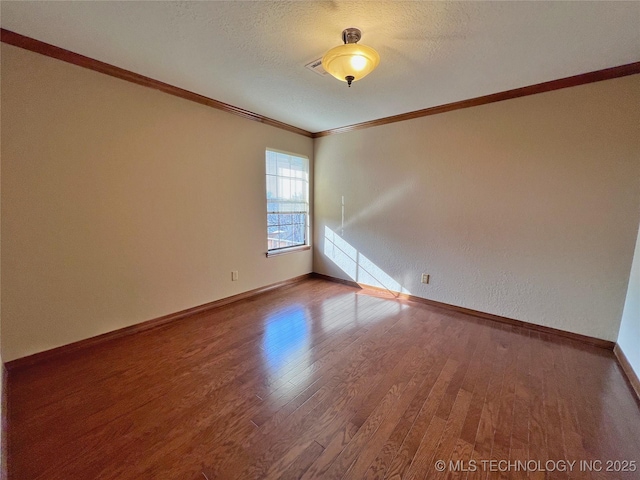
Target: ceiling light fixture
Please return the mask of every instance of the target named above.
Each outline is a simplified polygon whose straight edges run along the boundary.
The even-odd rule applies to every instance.
[[[322,65],[324,69],[337,79],[347,82],[350,88],[352,82],[363,78],[376,68],[379,63],[380,58],[378,53],[373,48],[363,45],[356,44],[362,38],[362,32],[356,28],[347,28],[342,33],[342,37],[344,44],[330,50],[322,57]]]

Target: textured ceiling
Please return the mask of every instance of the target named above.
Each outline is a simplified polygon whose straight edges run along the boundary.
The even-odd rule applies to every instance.
[[[457,101],[640,60],[640,2],[314,2],[216,2],[23,2],[1,1],[0,20],[4,28],[313,132],[315,132]],[[349,89],[345,83],[310,72],[304,66],[341,42],[341,31],[350,25],[363,29],[362,43],[377,48],[382,60],[378,69]]]

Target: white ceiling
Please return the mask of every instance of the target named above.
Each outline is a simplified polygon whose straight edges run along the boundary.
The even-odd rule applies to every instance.
[[[16,2],[3,0],[0,4],[1,24],[4,28],[251,111],[314,132],[334,128],[619,65],[640,61],[640,2],[365,2],[361,1],[161,2],[142,1],[114,2]],[[341,42],[341,31],[351,25],[363,29],[362,43],[375,48],[382,56],[379,68],[351,88],[330,76],[321,77],[303,66]]]

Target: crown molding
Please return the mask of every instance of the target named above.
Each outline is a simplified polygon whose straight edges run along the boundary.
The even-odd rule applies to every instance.
[[[414,111],[313,133],[308,131],[190,91],[70,51],[5,29],[0,29],[0,42],[15,46],[85,68],[109,75],[120,79],[151,88],[191,101],[230,113],[245,118],[311,138],[317,138],[438,114],[561,89],[637,74],[640,74],[640,62],[636,62],[532,85]]]
[[[4,29],[0,29],[0,42],[18,47],[53,58],[140,85],[158,90],[165,93],[245,118],[311,138],[312,133],[303,129],[269,118],[229,104],[147,77],[130,71],[38,40]]]
[[[337,128],[314,133],[312,138],[317,138],[332,135],[418,118],[502,101],[591,83],[632,75],[640,73],[640,61],[615,67],[599,70],[564,78],[482,96],[410,112]]]

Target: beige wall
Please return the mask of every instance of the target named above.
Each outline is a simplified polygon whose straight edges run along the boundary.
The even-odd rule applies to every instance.
[[[266,259],[266,239],[264,156],[266,146],[312,157],[313,140],[7,45],[2,44],[2,118],[2,359],[7,361],[310,272],[312,263],[310,251]],[[239,282],[231,282],[231,270],[239,270]]]
[[[626,292],[638,223],[640,200],[640,75],[623,78],[317,139],[315,145],[315,244],[314,271],[400,290],[425,298],[609,340],[616,340]],[[432,275],[429,286],[419,283],[422,272]]]
[[[312,140],[3,44],[1,105],[2,111],[2,359],[8,361],[312,271],[311,251],[265,259],[266,229],[264,217],[264,149],[268,147],[313,156]],[[617,337],[633,253],[640,202],[640,79],[638,75],[320,139],[315,141],[315,270],[443,302],[611,340]],[[431,274],[430,285],[419,284],[422,272]],[[230,270],[240,270],[240,281],[230,282]]]

